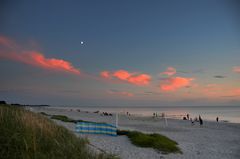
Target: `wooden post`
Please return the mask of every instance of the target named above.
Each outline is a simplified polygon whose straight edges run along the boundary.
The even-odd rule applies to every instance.
[[[165,126],[168,126],[168,124],[166,116],[164,117],[165,121]]]

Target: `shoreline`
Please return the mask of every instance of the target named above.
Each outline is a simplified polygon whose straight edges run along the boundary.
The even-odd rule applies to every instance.
[[[166,126],[163,119],[154,119],[151,117],[137,117],[133,116],[119,115],[119,129],[124,130],[134,130],[146,133],[158,133],[164,135],[177,142],[178,142],[179,146],[183,152],[183,154],[167,154],[169,155],[162,154],[150,148],[142,148],[132,145],[126,136],[121,136],[113,137],[105,135],[83,134],[79,134],[75,132],[75,124],[54,120],[56,123],[65,127],[74,132],[78,136],[84,137],[88,138],[91,144],[98,148],[100,148],[108,153],[119,155],[121,159],[148,158],[155,159],[159,158],[172,159],[177,158],[181,159],[202,158],[216,159],[221,158],[240,158],[239,150],[240,150],[240,123],[232,123],[204,121],[203,126],[200,126],[198,122],[194,125],[191,125],[190,121],[175,119],[168,119],[168,125]],[[41,108],[37,109],[35,108],[31,111],[38,112],[44,112],[53,115],[64,115],[76,120],[83,120],[97,122],[104,122],[114,124],[115,122],[115,116],[103,116],[99,113],[71,111],[60,109],[56,109],[47,107],[49,108]]]
[[[89,113],[97,112],[97,111],[101,113],[101,112],[108,112],[112,114],[116,114],[117,113],[120,115],[126,115],[126,112],[132,112],[128,110],[127,109],[123,111],[108,111],[103,109],[103,111],[102,110],[101,111],[102,107],[92,107],[91,108],[87,107],[73,107],[55,106],[27,106],[27,108],[35,108],[33,109],[39,108],[56,109],[67,111],[65,110],[70,111],[70,110],[75,111]],[[177,114],[167,114],[167,113],[163,111],[161,112],[156,112],[158,113],[158,117],[156,117],[162,119],[161,114],[164,113],[167,119],[172,119],[183,120],[183,118],[184,116],[185,118],[187,113]],[[131,116],[138,117],[146,118],[153,117],[153,115],[152,114],[146,115],[138,113],[131,113]],[[240,118],[238,122],[233,122],[235,121],[228,120],[224,118],[220,118],[219,121],[219,123],[227,123],[240,124]],[[204,118],[203,116],[203,120],[209,122],[216,122],[216,119],[212,119]],[[193,116],[191,116],[192,118],[193,119],[199,116],[197,115]],[[111,107],[103,107],[104,108],[113,108]],[[88,108],[86,109],[80,109],[82,108]],[[137,108],[139,107],[134,107],[134,109]],[[216,107],[214,106],[209,106],[212,107]],[[187,106],[185,107],[189,107],[191,106]],[[131,108],[128,109],[132,109],[132,106]],[[200,114],[201,116],[203,115],[201,114]],[[171,107],[174,108],[176,107]],[[235,107],[234,105],[233,107]],[[119,108],[121,108],[120,106]],[[157,108],[159,108],[158,106]],[[154,112],[153,110],[152,112]]]

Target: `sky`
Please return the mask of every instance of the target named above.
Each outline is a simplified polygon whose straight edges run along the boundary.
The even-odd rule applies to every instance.
[[[0,5],[0,99],[10,103],[88,106],[200,106],[211,105],[215,106],[222,105],[228,106],[235,105],[240,106],[240,11],[240,3],[234,0],[227,1],[207,0],[196,1],[188,0],[156,0],[149,1],[145,0],[119,1],[106,0],[98,1],[91,0],[86,1],[78,0],[74,1],[60,0],[49,1],[45,0],[34,1],[30,0],[10,1],[2,0]]]

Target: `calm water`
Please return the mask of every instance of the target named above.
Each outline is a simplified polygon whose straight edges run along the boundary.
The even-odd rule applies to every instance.
[[[162,114],[160,113],[165,113],[166,116],[173,118],[178,118],[182,119],[183,116],[187,116],[185,115],[189,113],[191,118],[197,117],[199,114],[205,120],[215,121],[216,117],[218,116],[220,121],[226,121],[234,123],[240,123],[240,106],[197,106],[191,107],[187,106],[185,107],[181,106],[178,107],[66,107],[69,109],[79,109],[82,111],[88,111],[93,112],[98,110],[102,112],[103,111],[114,113],[124,113],[128,112],[131,114],[146,116],[151,116],[156,112],[160,115]]]

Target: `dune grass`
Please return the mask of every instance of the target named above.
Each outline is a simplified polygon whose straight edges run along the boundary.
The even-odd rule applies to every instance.
[[[140,147],[148,147],[153,148],[166,154],[171,153],[182,153],[178,146],[177,147],[178,143],[162,135],[158,134],[145,134],[140,132],[134,131],[122,131],[118,130],[118,135],[127,135],[128,137],[132,143],[133,144]]]
[[[77,123],[77,120],[75,120],[71,119],[66,116],[62,115],[52,115],[51,118],[52,119],[60,120],[64,122],[70,122]]]
[[[0,156],[6,159],[110,159],[115,158],[114,156],[105,154],[97,154],[90,151],[86,144],[88,142],[86,139],[78,138],[72,133],[65,128],[57,125],[54,122],[39,114],[34,113],[18,107],[5,105],[0,105]]]
[[[178,146],[177,147],[178,143],[170,139],[165,136],[158,134],[146,134],[139,132],[135,131],[117,130],[117,134],[120,135],[124,135],[128,136],[128,137],[132,143],[133,144],[140,147],[148,147],[153,148],[166,154],[171,153],[182,153]],[[51,116],[51,119],[54,119],[59,120],[65,122],[71,122],[76,123],[84,120],[74,120],[63,115],[56,115],[42,114],[45,115]],[[86,122],[90,122],[88,121],[83,121]]]
[[[50,115],[48,113],[47,116],[51,116],[51,119],[59,120],[65,122],[71,122],[76,124],[77,122],[81,122],[96,123],[101,123],[99,122],[88,121],[82,120],[75,120],[68,117],[64,115]],[[42,114],[41,112],[42,115],[46,115],[46,114]]]

